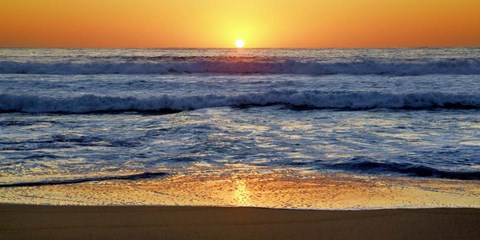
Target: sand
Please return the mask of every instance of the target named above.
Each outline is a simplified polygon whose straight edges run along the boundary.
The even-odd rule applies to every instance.
[[[132,181],[97,181],[75,184],[66,184],[29,187],[0,187],[0,240],[7,239],[293,239],[480,239],[480,181],[466,181],[439,179],[383,177],[336,174],[300,174],[292,172],[240,172],[236,170],[232,172],[191,174],[178,174],[152,179]],[[311,209],[307,210],[279,210],[282,208]]]
[[[480,209],[416,209],[341,211],[307,210],[286,210],[239,207],[235,208],[205,207],[120,206],[62,206],[8,205],[2,204],[0,208],[0,239],[197,239],[354,239],[480,239]]]

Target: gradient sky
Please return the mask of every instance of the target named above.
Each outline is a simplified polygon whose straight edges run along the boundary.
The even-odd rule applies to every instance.
[[[159,47],[233,47],[235,39],[244,38],[247,47],[294,48],[339,47],[426,47],[455,46],[480,46],[480,0],[239,0],[235,1],[231,0],[0,0],[0,47]]]

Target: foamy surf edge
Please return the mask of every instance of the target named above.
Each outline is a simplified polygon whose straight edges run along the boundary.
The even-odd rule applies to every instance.
[[[218,94],[191,96],[178,96],[164,95],[145,98],[86,95],[64,98],[47,97],[31,95],[0,94],[0,112],[45,113],[78,113],[119,112],[151,112],[168,113],[216,107],[238,107],[284,105],[295,108],[331,109],[350,110],[387,109],[405,109],[409,110],[426,109],[480,109],[480,95],[473,95],[453,94],[437,92],[410,93],[349,92],[343,93],[312,91],[272,91],[263,93],[255,93],[229,96]]]

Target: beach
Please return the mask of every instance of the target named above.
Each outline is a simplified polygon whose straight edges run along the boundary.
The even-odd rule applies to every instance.
[[[480,239],[480,60],[480,48],[410,48],[403,49],[0,49],[0,99],[0,239]]]
[[[285,171],[259,174],[242,172],[231,173],[169,176],[160,179],[95,181],[76,184],[65,184],[19,187],[0,187],[0,239],[294,239],[478,239],[480,235],[480,190],[478,181],[375,177],[332,174],[301,174]]]
[[[260,1],[206,0],[200,1],[144,0],[100,1],[30,0],[0,1],[0,240],[112,239],[213,240],[387,239],[418,240],[466,239],[480,240],[480,27],[480,0],[410,1],[300,0]]]
[[[253,208],[189,207],[131,206],[101,207],[4,205],[0,206],[0,239],[7,239],[290,239],[294,240],[299,239],[478,239],[480,235],[480,209],[406,209],[355,211],[288,210]]]

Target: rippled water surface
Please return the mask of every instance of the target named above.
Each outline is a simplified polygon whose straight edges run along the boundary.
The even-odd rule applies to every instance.
[[[33,181],[47,181],[72,177],[123,176],[128,172],[134,178],[145,172],[150,173],[189,171],[194,166],[202,166],[203,171],[218,171],[236,165],[255,168],[287,168],[302,171],[332,172],[461,179],[480,179],[480,49],[312,50],[39,50],[1,49],[0,57],[0,183],[5,184]]]

